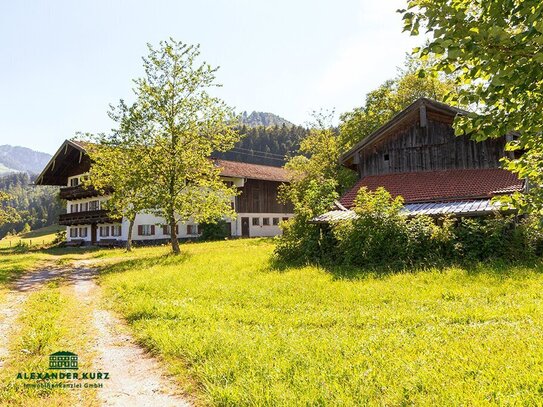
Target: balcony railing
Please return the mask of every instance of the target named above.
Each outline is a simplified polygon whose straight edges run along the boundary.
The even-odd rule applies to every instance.
[[[60,192],[60,199],[71,200],[100,196],[101,194],[92,187],[84,187],[81,185],[76,186],[66,187],[61,187]]]
[[[64,214],[59,215],[59,224],[67,226],[98,223],[111,223],[120,220],[110,217],[107,210],[95,210],[93,211],[76,212]]]

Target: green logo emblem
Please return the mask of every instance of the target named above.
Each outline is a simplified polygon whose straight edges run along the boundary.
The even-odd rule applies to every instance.
[[[75,353],[63,351],[52,353],[49,357],[49,369],[53,369],[60,370],[69,369],[78,370],[78,357]]]

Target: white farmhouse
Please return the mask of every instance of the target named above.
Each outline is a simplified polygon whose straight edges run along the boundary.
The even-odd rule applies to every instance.
[[[66,213],[59,216],[59,224],[67,227],[67,242],[87,244],[108,244],[121,243],[127,240],[128,224],[127,219],[112,219],[103,205],[109,196],[100,194],[91,188],[85,188],[81,185],[92,164],[85,148],[85,143],[67,139],[55,154],[36,180],[36,185],[53,185],[60,186],[60,198],[66,200]],[[233,237],[245,237],[274,236],[280,234],[279,223],[293,216],[292,205],[278,202],[277,195],[279,185],[288,181],[286,172],[283,168],[222,160],[215,160],[217,166],[221,168],[221,178],[237,187],[241,193],[232,199],[232,205],[237,215],[236,219],[227,219],[227,234]],[[133,231],[133,241],[143,243],[154,243],[167,242],[170,234],[165,219],[148,213],[142,213],[137,216]],[[201,226],[192,222],[177,225],[177,236],[181,239],[195,239],[203,232]]]

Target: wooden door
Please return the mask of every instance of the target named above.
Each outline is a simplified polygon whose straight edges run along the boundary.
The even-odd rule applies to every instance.
[[[97,224],[91,224],[91,243],[93,244],[97,243]]]
[[[250,237],[249,226],[249,217],[243,217],[241,218],[242,228],[242,237]]]

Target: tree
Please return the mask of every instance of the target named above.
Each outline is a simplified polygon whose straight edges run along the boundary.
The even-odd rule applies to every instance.
[[[109,117],[119,124],[112,135],[100,134],[86,136],[94,142],[87,146],[87,151],[92,162],[88,177],[84,182],[85,186],[94,188],[100,192],[109,196],[104,205],[109,212],[112,218],[127,218],[129,225],[126,246],[127,252],[132,250],[133,227],[138,213],[148,210],[152,207],[153,203],[148,190],[148,182],[140,164],[142,156],[140,149],[132,142],[138,138],[138,133],[146,130],[146,126],[142,124],[141,117],[138,113],[135,105],[129,107],[121,100],[118,106],[110,108]]]
[[[113,143],[117,143],[130,158],[129,164],[137,166],[140,179],[146,186],[143,199],[149,210],[166,219],[170,228],[172,249],[175,254],[181,253],[175,231],[177,223],[193,220],[199,223],[211,222],[223,216],[236,216],[230,205],[232,196],[237,194],[236,188],[227,186],[220,178],[220,170],[210,158],[213,151],[227,151],[239,140],[233,111],[220,99],[209,94],[208,90],[217,86],[215,74],[217,69],[204,62],[198,62],[200,54],[199,47],[171,40],[160,42],[160,46],[156,49],[149,45],[149,54],[143,61],[145,76],[135,80],[135,102],[130,114],[138,125],[131,127],[137,131],[124,132],[124,137],[120,138],[115,134],[110,136]]]
[[[280,197],[285,201],[293,202],[295,213],[303,222],[327,210],[338,196],[354,183],[355,173],[339,164],[340,149],[338,133],[331,125],[333,113],[313,113],[314,120],[306,136],[301,140],[299,154],[289,159],[285,167],[290,175],[290,183],[282,185],[280,191]]]
[[[7,193],[0,191],[0,225],[7,223],[13,223],[19,221],[20,217],[15,208],[9,205],[9,201],[11,197]]]
[[[410,104],[421,97],[425,97],[440,101],[444,101],[450,93],[454,93],[455,89],[450,78],[444,77],[432,77],[428,76],[420,77],[417,70],[424,69],[424,65],[412,60],[408,59],[406,68],[394,79],[385,81],[379,88],[367,94],[364,106],[355,109],[342,115],[340,127],[340,143],[342,152],[345,152],[355,144],[373,132]]]
[[[416,36],[422,27],[432,38],[424,47],[414,50],[416,56],[422,60],[430,59],[432,63],[429,73],[433,76],[443,72],[454,74],[460,92],[454,98],[463,104],[473,106],[472,113],[457,117],[454,126],[457,134],[469,134],[477,140],[514,134],[508,146],[511,150],[522,150],[523,154],[516,159],[505,160],[507,168],[528,179],[532,187],[527,195],[517,195],[516,204],[522,209],[543,213],[543,140],[541,135],[543,130],[543,40],[543,3],[539,0],[499,0],[489,1],[457,0],[409,0],[407,10],[402,10],[405,30]]]

